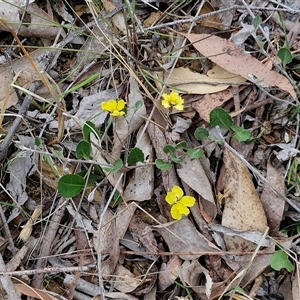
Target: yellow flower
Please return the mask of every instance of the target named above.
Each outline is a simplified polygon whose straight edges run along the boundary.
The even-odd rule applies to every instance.
[[[124,100],[120,99],[121,100],[110,100],[106,102],[102,102],[101,107],[104,110],[109,111],[111,116],[116,117],[125,115],[125,113],[124,109],[126,105],[126,103]]]
[[[174,219],[179,220],[181,219],[183,215],[187,216],[190,212],[188,208],[188,207],[192,207],[195,203],[196,201],[194,197],[190,196],[184,196],[183,190],[178,186],[174,186],[171,191],[168,192],[165,198],[166,201],[171,205],[172,205],[171,210],[171,215]]]
[[[175,92],[173,91],[169,94],[164,93],[162,96],[163,100],[162,101],[162,106],[164,106],[166,108],[175,107],[177,110],[182,111],[184,108],[184,99],[180,96],[178,92]]]

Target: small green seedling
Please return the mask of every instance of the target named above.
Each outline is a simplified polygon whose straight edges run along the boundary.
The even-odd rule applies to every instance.
[[[285,251],[281,250],[276,250],[272,257],[270,264],[273,269],[277,271],[282,270],[280,269],[284,268],[289,272],[295,271],[294,270],[294,266],[289,259],[289,257],[287,253]]]
[[[232,132],[233,132],[233,137],[240,142],[249,142],[251,137],[251,132],[248,130],[234,124],[232,119],[228,112],[225,110],[221,108],[216,108],[210,112],[210,122],[211,126],[215,127],[218,126],[221,128],[226,129]]]

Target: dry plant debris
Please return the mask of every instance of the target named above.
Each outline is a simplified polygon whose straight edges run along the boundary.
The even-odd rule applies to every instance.
[[[149,299],[299,299],[300,211],[299,93],[300,59],[299,24],[300,6],[297,1],[250,1],[246,0],[216,1],[129,1],[125,0],[81,1],[27,1],[9,0],[0,2],[1,81],[0,88],[0,131],[1,189],[0,220],[2,227],[0,265],[0,292],[7,299]]]

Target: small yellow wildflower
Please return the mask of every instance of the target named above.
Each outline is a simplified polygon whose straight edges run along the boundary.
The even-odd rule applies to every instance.
[[[166,108],[175,107],[177,110],[182,111],[184,108],[184,99],[180,96],[178,92],[175,92],[173,91],[169,94],[164,93],[162,96],[163,100],[162,101],[162,106],[164,106]]]
[[[104,110],[109,111],[111,116],[116,117],[122,116],[126,114],[125,113],[124,109],[126,105],[126,103],[124,100],[120,99],[121,100],[110,100],[106,102],[102,102],[101,107]]]
[[[168,192],[165,198],[166,201],[171,205],[172,205],[171,210],[171,215],[174,219],[179,220],[181,219],[183,215],[187,216],[190,212],[189,208],[187,207],[192,207],[195,203],[196,201],[194,197],[190,196],[184,196],[183,190],[178,186],[174,186],[171,191]]]

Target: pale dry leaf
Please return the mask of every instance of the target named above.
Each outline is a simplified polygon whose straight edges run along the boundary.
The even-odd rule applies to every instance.
[[[13,258],[7,263],[6,264],[6,271],[15,271],[21,265],[24,260],[26,260],[26,257],[30,251],[30,249],[25,245],[19,250],[18,250],[16,254],[14,254]]]
[[[0,101],[2,112],[7,108],[17,103],[18,99],[14,90],[10,88],[13,81],[13,77],[11,73],[11,68],[6,64],[4,65],[0,65]],[[15,73],[19,75],[18,80],[18,84],[25,87],[32,82],[38,78],[38,76],[34,69],[25,56],[17,59],[12,60],[12,67]],[[30,55],[37,68],[40,69],[42,62],[40,61],[40,57],[46,50],[42,49],[38,49],[30,53]],[[8,103],[4,104],[3,102],[6,96],[8,94]]]
[[[102,226],[100,230],[100,236],[99,236],[99,231],[94,231],[93,238],[93,245],[96,252],[101,254],[105,256],[108,255],[110,256],[103,262],[102,269],[102,273],[104,277],[113,274],[119,258],[120,250],[119,243],[119,239],[116,235],[116,219],[111,211],[107,210],[104,215],[103,218]]]
[[[19,5],[19,1],[18,0],[12,1],[14,0],[11,0],[8,2],[1,0],[0,3],[0,17],[4,19],[5,21],[9,23],[10,27],[14,30],[17,30],[19,26],[20,19],[18,7],[17,6]],[[0,21],[0,30],[6,31],[8,30]]]
[[[260,86],[271,87],[275,86],[290,93],[292,97],[296,100],[297,96],[292,85],[286,77],[274,71],[270,70],[258,60],[249,54],[244,52],[241,48],[229,41],[213,35],[205,34],[187,34],[177,32],[188,39],[200,53],[231,73],[237,74],[254,83]]]
[[[124,267],[122,265],[118,264],[116,270],[114,274],[117,279],[115,283],[114,284],[114,288],[121,292],[125,293],[129,293],[133,291],[140,285],[141,281],[142,280],[134,275],[134,274]]]
[[[146,131],[143,134],[144,127],[143,125],[139,130],[137,134],[137,139],[139,142],[136,146],[144,152],[145,160],[143,163],[139,162],[136,165],[138,166],[133,171],[124,192],[123,200],[127,201],[131,200],[140,201],[150,200],[153,194],[154,182],[154,168],[153,164],[154,158],[153,148],[148,134]]]
[[[202,26],[211,28],[215,28],[220,30],[223,29],[223,25],[220,18],[219,18],[218,14],[214,13],[215,14],[210,14],[213,13],[215,11],[212,5],[207,1],[205,1],[202,7],[199,15],[209,14],[206,18],[198,20],[197,23],[198,23]]]
[[[252,178],[248,169],[241,160],[225,147],[224,152],[224,160],[226,172],[225,181],[225,186],[229,193],[225,200],[225,205],[222,218],[222,225],[237,230],[257,230],[261,232],[265,232],[267,225],[267,219],[263,207],[253,183]],[[224,238],[228,251],[251,251],[256,248],[256,244],[253,243],[236,236],[229,236],[225,235]]]
[[[126,35],[127,27],[126,22],[124,18],[124,14],[122,12],[118,12],[112,17],[112,21],[115,26],[125,35]],[[118,0],[103,0],[102,3],[104,7],[107,12],[110,12],[116,9],[117,9],[118,6],[122,5],[122,2]]]
[[[194,253],[209,251],[213,251],[215,252],[219,250],[216,246],[209,242],[203,235],[199,233],[189,219],[185,218],[170,225],[165,228],[159,228],[158,230],[161,234],[168,247],[171,252],[186,252],[183,254],[179,254],[179,257],[184,260],[191,260],[199,258],[203,254],[187,254],[190,252],[196,252]]]
[[[212,278],[209,274],[208,270],[201,265],[197,260],[193,260],[195,261],[184,261],[179,271],[179,275],[181,279],[185,284],[186,285],[192,288],[195,293],[200,294],[204,294],[205,292],[205,295],[209,300],[211,295],[213,284]],[[203,274],[205,277],[205,283],[203,286],[200,282],[200,279]]]
[[[179,178],[185,182],[189,187],[198,193],[201,197],[201,203],[206,214],[210,216],[213,220],[217,213],[217,208],[216,208],[214,196],[212,190],[211,185],[203,168],[199,159],[194,159],[192,160],[189,156],[185,156],[183,161],[177,171]]]
[[[241,84],[246,82],[245,78],[231,73],[225,70],[218,66],[215,66],[205,75],[195,72],[193,72],[187,68],[182,67],[176,68],[170,74],[169,71],[159,72],[155,72],[155,73],[159,80],[163,82],[170,88],[179,90],[184,93],[195,94],[207,94],[219,92],[227,89],[230,84]]]
[[[172,256],[168,262],[166,263],[168,264],[163,263],[160,270],[159,271],[158,282],[159,290],[165,291],[170,285],[172,285],[178,276],[178,274],[182,261],[178,256]]]
[[[156,12],[152,12],[148,18],[144,21],[144,26],[148,27],[152,26],[156,23],[162,18],[163,14],[161,11],[154,11]]]
[[[266,247],[270,246],[270,242],[271,243],[269,239],[265,239],[261,242],[262,237],[263,239],[263,235],[264,234],[259,231],[253,230],[234,230],[224,226],[217,224],[215,224],[211,223],[210,225],[209,223],[209,228],[214,231],[217,232],[225,234],[228,236],[237,236],[241,237],[246,240],[250,241],[256,244],[261,244],[261,246]]]
[[[133,300],[139,300],[139,298],[137,298],[129,294],[118,292],[106,292],[105,295],[107,298],[116,299]],[[102,298],[97,298],[99,299],[95,299],[98,300],[102,300]]]
[[[116,225],[115,238],[118,239],[123,238],[128,228],[131,219],[137,207],[137,205],[133,202],[129,202],[131,203],[122,203],[122,204],[118,206],[116,217]]]
[[[31,175],[38,170],[38,155],[32,152],[24,151],[20,152],[16,152],[13,156],[15,157],[10,162],[7,167],[7,171],[10,175],[10,179],[6,186],[7,191],[9,191],[13,198],[22,206],[28,199],[28,195],[26,191],[27,181],[27,177]],[[18,135],[21,145],[29,148],[33,148],[35,144],[34,138],[28,136],[24,136]]]
[[[284,198],[280,196],[271,189],[267,183],[266,183],[262,192],[261,197],[262,204],[264,208],[267,218],[270,229],[270,236],[278,236],[280,224],[282,220],[284,211],[285,211],[285,207],[286,203]],[[270,185],[275,187],[281,194],[285,194],[285,186],[284,171],[279,168],[275,168],[270,158],[267,165],[267,176],[266,178]]]
[[[14,285],[18,292],[29,297],[32,297],[36,299],[45,300],[59,300],[59,299],[49,294],[48,294],[46,290],[44,290],[33,288],[25,284],[21,283],[22,284],[14,284]]]

